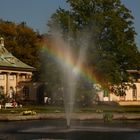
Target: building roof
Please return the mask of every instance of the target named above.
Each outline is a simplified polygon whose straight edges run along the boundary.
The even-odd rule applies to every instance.
[[[4,40],[1,36],[0,41],[0,69],[7,69],[18,70],[33,71],[35,70],[35,68],[24,63],[14,56],[9,52],[8,51],[4,46]]]

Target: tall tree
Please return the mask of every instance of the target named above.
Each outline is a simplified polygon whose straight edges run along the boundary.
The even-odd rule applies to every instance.
[[[70,10],[67,10],[59,8],[56,13],[54,13],[50,20],[48,24],[50,28],[50,33],[57,27],[61,28],[61,32],[66,41],[69,37],[71,42],[72,46],[82,47],[81,43],[83,43],[83,37],[81,37],[81,34],[84,34],[88,45],[87,56],[87,62],[86,66],[90,67],[95,74],[99,76],[100,75],[99,81],[103,83],[108,83],[104,85],[108,87],[110,83],[111,84],[118,84],[122,82],[127,80],[127,75],[126,70],[131,69],[138,69],[140,65],[139,58],[140,58],[140,54],[135,43],[135,38],[136,34],[135,30],[133,26],[133,17],[130,10],[123,5],[120,0],[67,0],[70,6]],[[78,42],[74,40],[78,40]]]
[[[54,56],[53,57],[49,51],[51,50],[52,45],[50,40],[51,40],[49,36],[47,35],[46,35],[42,37],[42,44],[43,48],[42,46],[40,53],[41,62],[40,73],[40,77],[41,81],[45,83],[45,89],[48,97],[51,97],[53,100],[54,102],[55,98],[57,98],[58,101],[60,97],[61,99],[62,93],[62,81],[60,77],[61,77],[60,67],[59,67],[57,62],[56,61],[57,57],[56,59]],[[58,95],[59,97],[58,99],[57,97]]]

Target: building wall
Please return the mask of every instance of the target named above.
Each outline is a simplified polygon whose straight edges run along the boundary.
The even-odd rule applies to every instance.
[[[22,94],[22,87],[24,86],[20,86],[20,83],[23,82],[27,82],[31,81],[32,73],[33,72],[18,71],[2,70],[0,72],[0,86],[4,87],[4,95],[5,93],[8,97],[9,96],[10,88],[12,87],[15,93]]]
[[[0,86],[3,86],[4,88],[4,93],[6,93],[6,87],[5,89],[6,85],[6,74],[0,74]]]
[[[137,88],[137,100],[139,100],[140,102],[140,83],[135,83]]]
[[[21,86],[20,90],[19,94],[20,93],[22,100],[37,103],[41,104],[44,103],[44,95],[45,97],[44,93],[45,95],[44,87],[44,83],[34,82],[28,82],[24,81],[26,82],[21,82],[20,85]],[[27,95],[25,99],[25,92],[24,88],[27,88],[28,89],[27,93],[28,91],[28,97]]]
[[[119,101],[120,99],[120,97],[115,95],[116,94],[110,93],[110,101]]]
[[[4,94],[8,97],[10,97],[11,88],[9,87],[12,87],[16,96],[17,101],[31,101],[39,103],[43,103],[44,99],[44,90],[43,83],[33,82],[31,82],[32,74],[32,72],[17,71],[3,70],[1,71],[0,69],[0,86],[3,86],[4,88]]]
[[[134,83],[136,86],[136,98],[133,97],[133,88],[132,88],[128,86],[126,92],[126,96],[122,97],[117,96],[111,93],[110,94],[110,101],[140,101],[140,83],[138,82]]]
[[[130,101],[133,100],[132,92],[132,88],[127,87],[129,88],[126,90],[126,94],[125,99],[126,101]]]
[[[36,95],[37,97],[36,93],[37,95],[37,90],[40,84],[41,83],[31,82],[25,82],[25,81],[21,83],[22,87],[20,93],[20,94],[24,95],[24,90],[23,90],[26,86],[29,90],[29,94],[28,99],[34,101],[38,100],[37,99]]]
[[[16,85],[17,87],[16,78],[16,74],[11,74],[13,75],[9,75],[8,78],[9,82],[8,87],[8,93],[10,89],[11,86],[15,92],[16,90]]]

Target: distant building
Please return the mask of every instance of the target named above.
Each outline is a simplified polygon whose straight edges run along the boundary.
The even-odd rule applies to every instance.
[[[113,93],[109,92],[111,93],[105,94],[105,91],[100,91],[98,94],[101,102],[102,101],[113,101],[117,102],[122,105],[140,105],[140,70],[127,70],[127,72],[128,72],[130,76],[129,78],[130,78],[132,83],[129,82],[125,84],[129,86],[126,86],[126,90],[125,91],[126,95],[122,96],[117,96]]]
[[[130,75],[129,79],[130,78],[132,82],[133,83],[127,83],[132,85],[130,86],[128,86],[126,90],[126,95],[121,97],[116,97],[113,95],[110,96],[111,100],[115,100],[117,101],[122,105],[140,105],[140,70],[127,70],[127,71]]]

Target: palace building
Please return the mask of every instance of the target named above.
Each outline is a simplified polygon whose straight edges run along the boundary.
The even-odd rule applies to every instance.
[[[17,95],[21,97],[22,99],[29,98],[29,88],[24,84],[30,81],[31,81],[32,77],[32,73],[35,69],[35,68],[28,65],[24,63],[15,57],[5,48],[4,43],[4,38],[1,37],[0,40],[0,92],[6,95],[7,97],[12,98],[13,98],[14,95]]]

